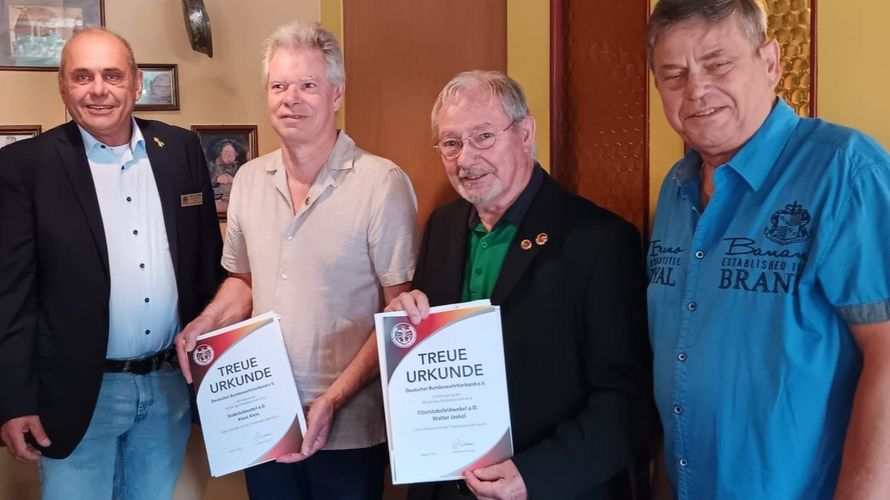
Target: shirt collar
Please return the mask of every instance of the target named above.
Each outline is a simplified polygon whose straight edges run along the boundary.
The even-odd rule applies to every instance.
[[[135,157],[138,152],[145,150],[145,141],[140,129],[137,125],[134,118],[131,117],[131,136],[129,146]],[[103,146],[109,147],[98,140],[78,124],[77,125],[83,140],[86,153],[89,156],[93,149],[98,147],[100,148]]]
[[[543,182],[545,174],[541,166],[535,162],[530,180],[526,186],[514,202],[503,215],[496,225],[500,225],[503,220],[515,226],[519,226],[538,192]],[[478,213],[474,206],[471,210],[468,222],[468,227],[472,230],[481,222]]]
[[[322,178],[321,173],[334,170],[348,170],[353,168],[356,146],[353,140],[343,130],[337,130],[338,135],[334,145],[325,162],[319,171],[318,178]],[[273,162],[269,162],[266,166],[266,170],[272,172],[278,170],[279,165]]]
[[[798,115],[780,98],[776,98],[776,102],[767,118],[757,131],[736,153],[725,165],[736,171],[755,191],[759,189],[774,165],[800,119]],[[679,186],[698,176],[702,161],[698,152],[690,150],[678,164],[674,170],[673,179]]]

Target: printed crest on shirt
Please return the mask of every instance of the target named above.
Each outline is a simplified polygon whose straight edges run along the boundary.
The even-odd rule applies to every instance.
[[[806,226],[810,223],[811,219],[809,212],[795,200],[793,203],[785,205],[784,209],[780,209],[773,214],[770,219],[771,224],[764,229],[764,235],[772,241],[784,245],[805,241],[809,238],[810,233]]]

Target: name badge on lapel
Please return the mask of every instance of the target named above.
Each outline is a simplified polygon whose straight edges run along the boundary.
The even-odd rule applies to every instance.
[[[203,204],[203,192],[197,192],[195,193],[183,194],[180,196],[181,202],[181,207],[199,206]]]

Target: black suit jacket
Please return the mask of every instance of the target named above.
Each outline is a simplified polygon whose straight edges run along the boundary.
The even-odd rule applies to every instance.
[[[52,458],[65,457],[76,447],[86,430],[98,396],[108,338],[110,278],[106,241],[97,197],[81,135],[73,121],[33,138],[0,149],[0,381],[0,423],[14,417],[38,414],[53,444],[42,452]],[[157,122],[136,119],[142,132],[158,189],[179,295],[179,316],[183,325],[195,317],[212,297],[224,275],[220,265],[221,239],[206,165],[198,139],[189,131]],[[180,194],[203,193],[203,204],[182,208]]]
[[[650,356],[645,332],[644,287],[640,239],[635,228],[617,216],[561,189],[548,175],[529,208],[508,251],[490,300],[501,307],[515,462],[533,499],[620,498],[629,495],[628,467],[643,453],[650,437],[652,421]],[[462,199],[434,211],[425,230],[413,286],[427,294],[432,305],[460,302],[467,248],[468,221],[471,205]],[[453,488],[451,484],[413,486],[410,498],[434,498]],[[538,235],[547,235],[545,244],[537,244]],[[522,248],[523,239],[532,242],[528,251]]]

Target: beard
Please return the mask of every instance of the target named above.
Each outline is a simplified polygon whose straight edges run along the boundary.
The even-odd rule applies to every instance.
[[[503,191],[503,185],[500,180],[495,176],[493,171],[470,168],[464,168],[459,171],[457,183],[455,187],[460,196],[470,203],[475,205],[480,204],[487,204],[499,196]],[[468,187],[462,182],[468,177],[476,177],[487,173],[490,177],[486,185],[475,187]]]

